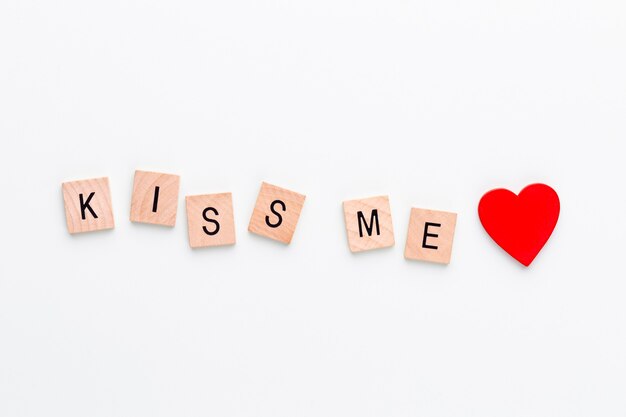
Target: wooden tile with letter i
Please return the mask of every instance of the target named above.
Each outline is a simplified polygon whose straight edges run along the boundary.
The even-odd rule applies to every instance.
[[[356,200],[344,201],[343,204],[344,214],[349,247],[352,252],[359,252],[388,247],[393,246],[395,242],[391,214],[389,199],[386,195]]]
[[[449,264],[451,256],[453,242],[457,216],[456,212],[454,213],[415,208],[411,209],[407,238],[404,255],[406,259],[424,261],[445,264]]]
[[[232,245],[236,244],[232,197],[232,193],[221,193],[219,194],[213,194],[186,196],[186,206],[188,225],[189,243],[192,248]]]
[[[305,195],[269,184],[263,182],[249,223],[248,231],[287,244],[291,242],[298,222],[305,199]]]
[[[173,227],[176,221],[180,180],[178,175],[151,172],[136,170],[135,172],[131,206],[130,220],[133,222],[146,223]]]
[[[62,190],[68,231],[72,234],[102,230],[114,228],[114,219],[108,178],[104,177],[62,183]]]

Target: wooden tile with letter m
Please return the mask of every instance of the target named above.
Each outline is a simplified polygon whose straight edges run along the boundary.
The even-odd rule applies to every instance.
[[[347,233],[349,247],[352,252],[359,252],[388,247],[393,246],[395,242],[391,214],[389,199],[387,196],[378,196],[369,198],[346,201],[343,203],[345,222]]]

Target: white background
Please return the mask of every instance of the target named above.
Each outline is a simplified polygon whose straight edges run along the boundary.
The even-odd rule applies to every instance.
[[[0,221],[0,416],[360,416],[624,416],[626,412],[626,317],[624,143],[626,135],[626,4],[622,1],[527,0],[409,1],[320,0],[312,1],[49,1],[3,0],[0,5]],[[491,188],[506,187],[516,192],[533,181],[551,184],[561,196],[562,214],[552,238],[528,270],[521,266],[492,242],[481,227],[475,210],[481,195]],[[238,242],[234,247],[191,251],[188,245],[183,195],[233,191]],[[75,236],[67,234],[60,182],[109,175],[116,220],[116,230]],[[267,181],[308,195],[292,245],[285,246],[247,233],[247,224],[261,181]],[[342,200],[389,194],[396,236],[395,248],[354,255],[348,251],[341,208]],[[445,267],[402,259],[411,206],[454,211],[459,214],[451,265]],[[171,229],[128,222],[134,169],[178,173],[182,178],[177,226]]]

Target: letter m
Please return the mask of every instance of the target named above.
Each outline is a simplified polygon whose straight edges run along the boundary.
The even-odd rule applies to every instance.
[[[376,229],[376,235],[380,235],[379,221],[378,217],[378,213],[377,209],[373,209],[371,213],[369,226],[364,216],[362,211],[358,211],[357,215],[359,230],[359,236],[363,238],[363,226],[364,226],[369,237],[371,236],[375,223]]]

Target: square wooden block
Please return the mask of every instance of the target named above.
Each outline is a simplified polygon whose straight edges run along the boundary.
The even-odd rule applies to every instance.
[[[114,228],[114,219],[108,178],[104,177],[62,183],[62,188],[68,232],[72,234],[102,230]]]
[[[452,250],[457,214],[448,212],[429,210],[416,208],[412,208],[410,214],[409,227],[405,249],[405,259],[418,260],[445,264],[449,264]]]
[[[301,194],[263,182],[249,223],[248,231],[287,244],[291,242],[306,196]]]
[[[189,243],[192,248],[231,245],[236,243],[234,218],[232,198],[232,193],[221,193],[202,195],[186,196],[186,206],[188,225]]]
[[[169,226],[173,227],[176,221],[180,180],[180,176],[176,175],[136,170],[135,172],[131,206],[130,220],[133,222],[145,223]]]
[[[346,201],[343,202],[344,214],[349,247],[352,252],[359,252],[393,246],[395,244],[390,205],[388,196],[378,196],[369,198]]]

